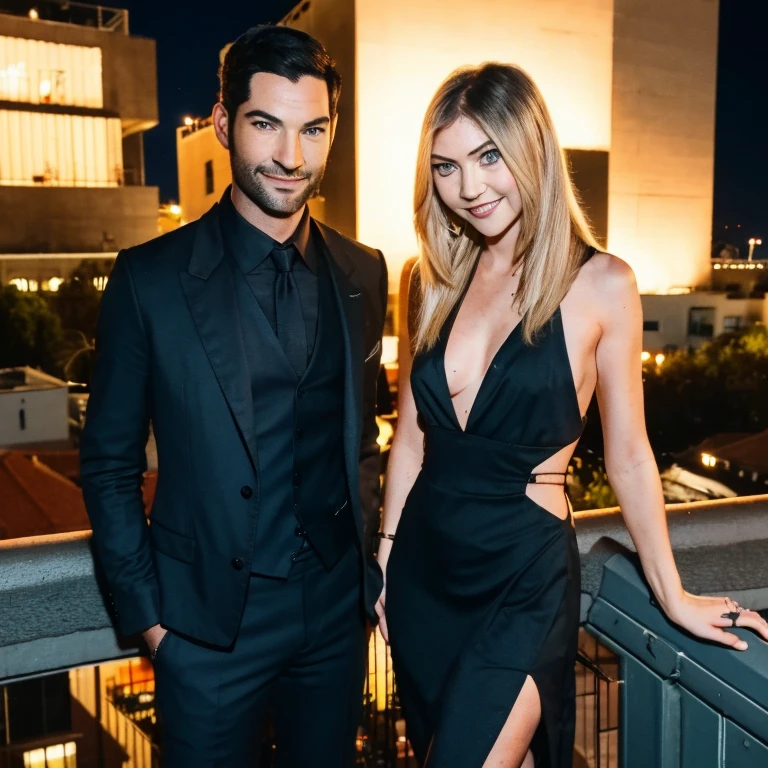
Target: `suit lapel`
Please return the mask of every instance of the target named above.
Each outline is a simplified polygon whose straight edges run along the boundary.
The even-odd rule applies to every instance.
[[[179,272],[182,287],[200,339],[254,466],[258,466],[254,426],[253,403],[244,344],[240,330],[241,325],[232,272],[225,260],[217,204],[200,221],[194,242],[188,271]]]
[[[355,278],[355,265],[344,241],[332,230],[319,223],[315,222],[322,237],[330,266],[330,271],[342,323],[345,351],[344,447],[346,468],[355,505],[357,501],[356,491],[359,468],[360,445],[362,425],[362,381],[364,353],[364,298],[362,290]]]

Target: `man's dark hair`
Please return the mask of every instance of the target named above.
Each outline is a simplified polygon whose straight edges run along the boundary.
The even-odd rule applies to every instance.
[[[237,39],[227,50],[219,71],[220,87],[219,99],[232,119],[238,108],[250,98],[250,84],[253,74],[268,73],[284,77],[295,83],[303,76],[312,76],[323,80],[327,83],[331,121],[336,115],[341,87],[341,79],[334,62],[320,42],[304,32],[284,26],[264,25],[251,28]]]

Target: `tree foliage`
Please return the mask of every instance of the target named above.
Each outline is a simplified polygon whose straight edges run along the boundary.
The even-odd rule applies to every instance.
[[[680,351],[669,354],[660,367],[651,362],[644,367],[644,384],[647,428],[655,452],[682,450],[714,434],[724,432],[755,432],[768,428],[768,331],[762,323],[722,335],[692,351]]]
[[[58,361],[58,352],[62,339],[62,329],[59,317],[49,306],[45,299],[36,293],[21,292],[14,286],[0,287],[0,368],[27,366],[41,369],[54,375],[61,375],[61,370]]]

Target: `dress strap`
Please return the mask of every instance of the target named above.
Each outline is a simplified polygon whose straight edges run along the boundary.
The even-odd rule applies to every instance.
[[[566,473],[562,472],[541,472],[539,473],[532,473],[529,477],[527,483],[530,484],[536,484],[559,485],[564,486],[566,483]],[[553,479],[553,478],[563,478],[560,480]]]

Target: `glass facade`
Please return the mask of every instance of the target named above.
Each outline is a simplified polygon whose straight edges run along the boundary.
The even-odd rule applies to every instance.
[[[0,110],[0,181],[0,185],[23,186],[45,185],[99,187],[119,186],[123,184],[122,135],[120,120],[116,118],[88,117],[37,112]]]
[[[0,36],[0,100],[36,104],[52,104],[93,108],[103,108],[102,77],[102,57],[100,48],[69,45],[4,36]]]

